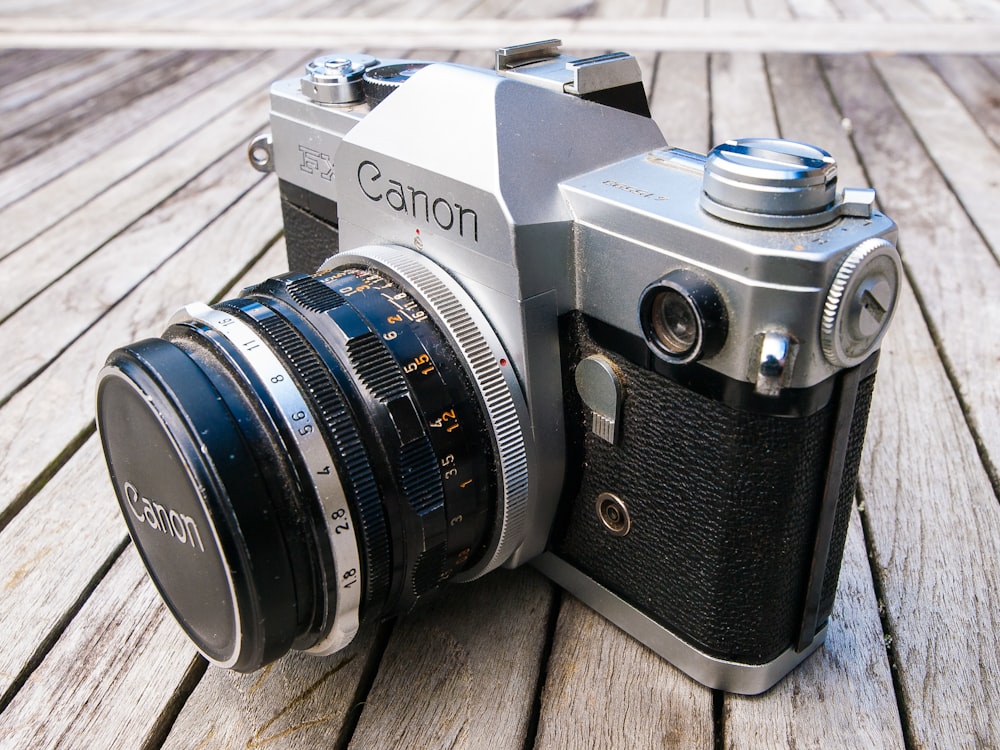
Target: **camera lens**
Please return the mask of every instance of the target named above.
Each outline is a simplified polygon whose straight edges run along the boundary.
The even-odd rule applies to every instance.
[[[449,580],[469,580],[501,564],[522,540],[527,486],[524,401],[507,356],[484,316],[458,284],[432,262],[402,248],[372,247],[334,257],[333,264],[314,275],[285,274],[243,291],[243,296],[211,306],[189,305],[160,338],[138,342],[112,353],[99,379],[97,419],[107,462],[122,511],[143,562],[171,611],[201,651],[215,663],[243,671],[256,669],[293,648],[326,655],[348,645],[363,624],[405,610]]]
[[[691,271],[679,270],[671,273],[647,287],[640,297],[639,320],[649,348],[660,358],[672,364],[683,364],[715,355],[723,347],[728,330],[728,317],[720,293],[710,281]]]

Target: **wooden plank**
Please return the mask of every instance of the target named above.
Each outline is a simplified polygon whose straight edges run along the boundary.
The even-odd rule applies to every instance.
[[[909,0],[880,0],[879,4],[881,12],[886,16],[886,20],[892,22],[919,20],[924,20],[928,19],[930,15],[927,10],[914,3]]]
[[[886,613],[909,746],[930,747],[943,742],[956,747],[1000,747],[1000,728],[995,717],[1000,705],[1000,666],[995,635],[1000,625],[1000,508],[933,344],[921,322],[921,312],[907,286],[900,303],[897,322],[887,338],[862,466],[865,512],[872,532],[872,559],[881,583],[881,601]]]
[[[713,748],[713,691],[699,685],[647,648],[568,594],[564,594],[547,669],[535,748],[542,750],[550,748],[605,747],[612,748]]]
[[[936,56],[929,56],[926,60],[942,78],[967,109],[978,126],[982,128],[995,146],[1000,147],[1000,79],[991,73],[982,59],[968,56]]]
[[[93,326],[71,344],[60,357],[13,396],[0,410],[0,518],[18,506],[46,476],[60,466],[62,452],[93,424],[93,397],[97,374],[107,354],[116,347],[145,336],[159,334],[171,314],[185,301],[213,299],[260,249],[277,236],[281,228],[279,202],[272,179],[261,182],[206,229],[149,275],[121,302],[106,312],[98,326]],[[224,181],[238,180],[220,169],[215,174]],[[222,247],[233,248],[231,252],[219,252]]]
[[[760,136],[764,134],[777,134],[778,128],[772,110],[767,106],[761,106],[761,102],[769,102],[771,98],[763,56],[755,53],[719,53],[711,55],[711,79],[712,129],[711,138],[713,145],[735,138]]]
[[[33,50],[26,52],[21,50],[5,49],[0,55],[0,88],[16,83],[26,77],[35,75],[46,68],[60,65],[68,62],[84,60],[91,55],[93,51],[68,49],[54,50]]]
[[[0,531],[0,631],[7,645],[0,652],[0,706],[7,691],[44,652],[93,581],[116,556],[127,535],[113,496],[97,437],[93,435],[20,514]],[[246,285],[287,269],[284,242],[279,242],[226,294],[231,294]],[[236,216],[231,221],[240,221],[246,217]],[[258,206],[251,204],[250,211],[256,211]]]
[[[22,512],[0,532],[0,631],[7,645],[0,652],[0,706],[6,705],[11,697],[9,690],[24,681],[59,636],[66,622],[114,560],[128,536],[117,507],[96,436],[92,436]],[[287,268],[284,243],[279,240],[225,295],[230,296],[248,283],[279,273]]]
[[[6,206],[92,157],[112,147],[121,140],[174,107],[179,107],[206,87],[216,84],[223,76],[234,69],[233,62],[223,58],[218,65],[204,64],[207,58],[202,57],[201,63],[187,63],[177,66],[178,71],[190,68],[191,75],[173,82],[163,80],[164,87],[140,97],[131,87],[122,87],[112,95],[107,96],[110,103],[117,102],[118,107],[95,121],[88,127],[79,130],[71,128],[66,133],[57,127],[29,137],[23,134],[14,140],[26,140],[18,148],[33,147],[32,156],[0,173],[0,207]]]
[[[54,61],[47,65],[39,65],[34,69],[26,70],[10,80],[0,83],[0,112],[19,110],[62,86],[67,87],[74,86],[82,80],[106,70],[122,59],[133,55],[133,51],[117,50],[82,53],[72,59],[61,61]],[[23,57],[34,57],[34,53],[18,52]]]
[[[192,748],[310,748],[343,746],[341,740],[370,660],[377,654],[373,632],[361,635],[343,651],[328,657],[317,657],[299,653],[292,653],[254,673],[242,674],[210,666],[173,724],[161,750],[188,750]]]
[[[834,611],[825,647],[766,694],[754,697],[726,696],[724,700],[725,743],[728,748],[793,746],[820,747],[903,747],[903,739],[872,581],[858,517],[853,518]],[[814,56],[767,55],[766,63],[771,98],[747,102],[775,115],[781,136],[818,144],[836,154],[842,184],[862,186],[864,177]],[[842,720],[845,713],[851,713],[851,722]]]
[[[837,596],[824,646],[771,690],[760,696],[726,695],[724,713],[725,747],[730,749],[768,747],[853,748],[905,748],[881,624],[859,517],[855,510],[851,521]]]
[[[965,12],[966,17],[972,19],[982,19],[987,20],[1000,18],[1000,4],[995,0],[962,0],[962,6]]]
[[[707,7],[708,0],[664,0],[664,7],[662,13],[663,17],[676,19],[683,18],[704,18],[707,14]]]
[[[147,709],[169,703],[177,688],[193,670],[199,671],[200,657],[196,657],[188,641],[160,601],[133,548],[129,546],[50,652],[0,716],[0,742],[11,748],[48,748],[66,745],[81,748],[140,747],[160,732],[157,711]]]
[[[828,151],[837,159],[838,187],[869,187],[863,165],[859,162],[850,138],[851,123],[845,121],[835,102],[831,98],[816,56],[784,55],[767,55],[766,62],[771,90],[774,95],[774,108],[781,137],[815,144]]]
[[[85,97],[74,107],[71,89],[68,106],[62,112],[54,107],[59,95],[42,100],[39,107],[29,107],[27,114],[33,117],[35,109],[42,109],[40,121],[22,122],[16,114],[10,118],[14,130],[7,131],[0,145],[0,156],[7,170],[59,141],[72,142],[82,153],[95,153],[103,144],[113,142],[113,138],[106,132],[112,124],[99,124],[103,116],[124,111],[149,117],[156,116],[156,107],[147,115],[148,107],[134,106],[124,110],[128,104],[147,96],[162,86],[167,86],[203,65],[207,57],[205,53],[186,55],[179,53],[168,55],[161,52],[142,52],[134,63],[137,69],[130,73],[128,61],[118,64],[115,75],[100,76],[84,88]],[[53,178],[77,162],[68,160],[48,163],[48,171]],[[10,182],[5,178],[0,184],[0,205],[7,205],[16,195],[8,194]],[[110,133],[117,135],[121,132],[114,128]]]
[[[11,292],[0,304],[0,315],[30,315],[30,306],[41,304],[45,297],[58,293],[57,288],[84,284],[88,266],[114,264],[115,253],[135,239],[117,236],[157,204],[180,190],[222,154],[246,143],[258,130],[266,127],[267,100],[266,87],[257,86],[255,93],[236,100],[239,105],[212,122],[212,126],[196,132],[107,190],[81,209],[0,262],[0,271],[13,281]],[[63,249],[50,263],[38,264],[37,257],[53,246]],[[246,184],[247,178],[260,178],[243,159],[243,170],[238,184]],[[4,323],[0,327],[0,341],[17,325]],[[79,185],[93,170],[88,167],[85,174],[74,178]],[[43,352],[35,351],[29,356],[39,363]],[[40,297],[18,313],[19,308],[40,293]],[[75,316],[77,326],[87,324],[87,319]],[[72,278],[62,278],[71,269],[77,269]],[[236,165],[241,155],[235,152],[231,158]],[[93,306],[102,310],[103,304],[94,299]],[[37,200],[30,200],[28,208],[37,207]],[[63,329],[66,336],[74,329],[70,326]],[[46,189],[41,197],[50,197],[52,192]],[[100,160],[95,166],[98,170],[106,161]],[[145,138],[140,138],[133,146],[139,146]],[[95,175],[94,182],[100,183],[100,177]],[[132,232],[141,231],[141,224]],[[227,97],[223,105],[231,104]]]
[[[583,6],[589,8],[588,17],[616,19],[623,17],[656,17],[660,15],[662,0],[631,0],[627,2],[619,0],[613,3],[600,2],[592,6]],[[625,48],[623,51],[634,54],[642,72],[642,78],[649,93],[649,87],[653,84],[657,54],[651,51],[633,51]],[[601,49],[600,52],[609,51],[618,51]]]
[[[711,113],[711,127],[710,140],[713,145],[735,138],[777,133],[777,126],[769,107],[761,106],[761,102],[770,102],[770,96],[763,56],[753,53],[737,53],[717,53],[710,56]],[[724,18],[745,22],[749,21],[749,6],[742,0],[720,0],[710,5],[712,18]]]
[[[854,142],[879,193],[882,206],[901,224],[901,249],[910,277],[920,290],[922,310],[906,285],[893,327],[884,343],[879,385],[874,399],[862,469],[866,514],[871,530],[871,553],[889,626],[908,743],[916,746],[933,745],[943,738],[957,746],[996,746],[1000,741],[994,716],[1000,701],[995,675],[1000,673],[994,635],[1000,624],[1000,508],[967,423],[981,429],[996,416],[998,399],[981,364],[996,357],[990,342],[974,332],[995,330],[997,266],[873,72],[864,59],[832,58],[823,61],[829,82],[843,112],[852,119]],[[950,379],[940,363],[939,349],[956,376]],[[965,413],[953,394],[955,384],[964,398]],[[937,341],[927,334],[924,318],[933,326]]]
[[[245,147],[241,145],[227,154],[220,162],[197,176],[163,205],[162,210],[143,218],[112,239],[74,268],[73,272],[52,283],[0,325],[0,351],[18,351],[22,355],[10,364],[9,376],[0,391],[0,399],[7,397],[53,359],[112,305],[164,261],[193,238],[221,212],[262,178],[246,164]],[[245,127],[248,119],[264,108],[264,100],[249,100],[242,112],[234,109],[232,123],[243,130],[244,143],[258,129]],[[121,230],[112,224],[112,233]],[[209,134],[220,132],[213,128]]]
[[[651,114],[661,129],[669,145],[705,154],[710,147],[709,100],[709,58],[706,54],[663,51],[658,54],[654,77],[649,87]],[[703,18],[706,11],[704,2],[668,2],[664,10],[664,16],[671,19],[686,18]]]
[[[74,86],[69,86],[65,93],[56,88],[48,96],[6,116],[0,136],[0,158],[6,170],[55,142],[76,138],[79,132],[106,114],[118,111],[127,104],[153,92],[198,69],[208,58],[205,52],[192,55],[142,52]],[[11,199],[6,192],[0,192],[5,204]],[[58,166],[63,169],[72,166],[72,162]]]
[[[1000,258],[1000,224],[996,220],[997,206],[1000,202],[1000,148],[990,141],[979,124],[931,67],[921,60],[910,57],[876,57],[875,62],[877,69],[922,143],[942,173],[951,191],[958,199],[996,255]],[[994,97],[1000,89],[1000,82],[994,85]],[[1000,109],[996,105],[998,100],[994,98],[994,109]]]
[[[879,193],[880,204],[902,226],[900,245],[903,260],[921,300],[921,304],[960,395],[968,419],[976,433],[995,484],[1000,453],[1000,422],[996,418],[1000,396],[1000,382],[985,363],[996,362],[995,338],[983,333],[1000,330],[1000,268],[980,233],[933,162],[921,146],[906,118],[871,66],[858,58],[839,57],[825,59],[826,72],[843,113],[852,121],[854,142]],[[995,156],[984,154],[975,156],[991,163]]]
[[[245,99],[261,95],[272,80],[289,75],[302,63],[304,53],[280,51],[257,58],[237,58],[233,61],[240,69],[223,67],[216,73],[226,77],[226,86],[210,85],[200,91],[180,83],[175,93],[178,99],[167,99],[173,106],[147,125],[120,139],[80,166],[44,184],[0,211],[4,231],[0,236],[0,259],[10,254],[163,153],[175,147],[177,164],[159,164],[148,168],[149,174],[161,170],[183,174],[186,167],[192,175],[198,169],[197,138],[191,139],[193,154],[177,145]],[[60,247],[60,252],[51,260],[46,275],[50,280],[63,273],[94,247],[79,233],[87,226],[92,232],[101,228],[96,222],[77,218],[73,235],[68,240],[51,233],[49,241]],[[135,196],[119,196],[118,218],[127,218],[127,205],[145,196],[168,195],[155,189],[169,184],[169,174],[161,174],[152,186],[135,182]],[[0,265],[0,275],[17,280],[17,289],[32,293],[41,287],[29,283],[24,273],[34,265],[33,256],[13,266]],[[21,183],[26,191],[40,180],[31,169],[26,169]],[[4,313],[14,310],[26,297],[22,295],[16,303],[13,299],[4,302]],[[266,110],[261,112],[261,122],[265,120]],[[82,212],[88,213],[93,209],[85,207]],[[201,137],[211,139],[211,133]]]
[[[665,52],[659,54],[653,86],[650,92],[651,113],[670,145],[705,154],[710,147],[709,65],[708,56],[702,53]]]
[[[794,17],[787,0],[748,0],[749,12],[751,17],[760,19],[779,20],[787,20]]]
[[[126,538],[126,530],[117,509],[97,438],[92,436],[30,505],[0,532],[0,635],[5,645],[0,651],[0,705],[4,704],[4,695],[59,629],[61,623],[93,581],[119,552]]]
[[[881,4],[873,0],[830,0],[832,6],[836,9],[837,17],[843,17],[852,18],[859,21],[867,21],[873,23],[883,23],[887,20],[885,12],[881,8]]]
[[[498,570],[472,583],[451,586],[438,597],[397,622],[349,746],[353,748],[418,747],[521,749],[526,743],[546,641],[552,596],[551,585],[529,568],[516,571]]]
[[[789,0],[790,11],[795,18],[799,19],[822,20],[840,20],[844,18],[845,14],[837,8],[832,0]]]

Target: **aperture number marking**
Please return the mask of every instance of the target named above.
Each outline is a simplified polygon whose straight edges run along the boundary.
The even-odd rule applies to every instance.
[[[452,408],[442,412],[440,418],[429,422],[429,426],[436,428],[443,428],[449,433],[459,428],[460,426],[455,410]]]
[[[347,532],[351,530],[350,519],[345,508],[340,508],[331,513],[330,518],[335,522],[334,533],[338,535]]]

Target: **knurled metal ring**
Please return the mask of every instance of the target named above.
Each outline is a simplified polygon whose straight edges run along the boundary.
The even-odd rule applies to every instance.
[[[859,364],[878,346],[894,311],[902,274],[902,268],[896,248],[884,238],[870,238],[857,245],[842,263],[831,285],[824,305],[820,329],[822,349],[827,360],[837,367],[849,367]]]
[[[452,579],[459,581],[472,580],[496,568],[509,558],[525,538],[529,487],[526,444],[527,407],[509,357],[486,318],[472,299],[448,274],[427,258],[409,249],[391,246],[365,246],[332,257],[321,271],[326,271],[352,264],[368,265],[404,281],[413,297],[430,313],[460,358],[474,384],[494,442],[499,492],[492,539],[480,562]]]

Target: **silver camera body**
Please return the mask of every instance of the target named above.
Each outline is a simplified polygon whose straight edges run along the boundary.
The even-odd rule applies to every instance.
[[[902,276],[894,222],[875,209],[872,189],[837,190],[835,160],[816,146],[758,137],[723,144],[704,156],[669,147],[647,111],[637,62],[623,53],[579,60],[560,55],[556,40],[498,50],[495,70],[331,54],[312,62],[304,78],[276,82],[271,91],[271,134],[250,144],[251,162],[280,178],[291,270],[308,272],[359,262],[417,284],[414,274],[426,273],[474,303],[474,324],[495,333],[491,356],[504,358],[519,448],[501,473],[508,498],[501,538],[481,564],[455,578],[472,579],[497,566],[530,563],[704,685],[751,694],[767,689],[822,643],[840,564],[879,344],[892,315]],[[787,516],[767,516],[774,507],[796,509]],[[767,618],[774,608],[790,611],[776,622]]]

